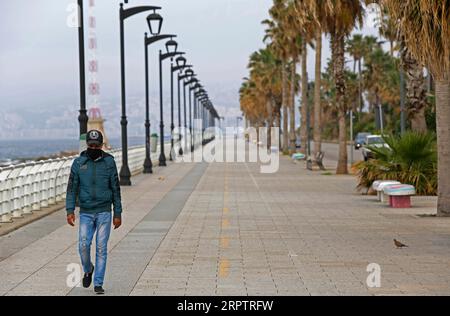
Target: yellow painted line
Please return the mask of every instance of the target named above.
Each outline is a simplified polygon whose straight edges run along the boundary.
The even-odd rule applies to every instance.
[[[222,248],[228,248],[230,243],[229,237],[221,237],[220,243]]]
[[[221,259],[219,263],[219,277],[223,278],[228,277],[229,273],[230,263],[227,259]]]
[[[229,208],[225,207],[224,209],[223,207],[223,212],[224,214],[228,214],[229,212]]]

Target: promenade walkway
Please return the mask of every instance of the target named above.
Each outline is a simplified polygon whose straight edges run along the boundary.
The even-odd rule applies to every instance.
[[[450,219],[425,216],[435,212],[436,198],[414,198],[412,209],[391,209],[375,201],[375,197],[361,195],[355,192],[356,179],[352,176],[338,176],[305,170],[304,164],[295,164],[286,157],[281,157],[279,173],[261,175],[258,164],[246,163],[207,163],[171,164],[166,168],[155,168],[155,174],[135,176],[132,187],[123,187],[124,209],[124,225],[111,236],[105,288],[107,295],[403,295],[423,295],[450,294]],[[60,211],[0,238],[0,295],[93,295],[92,289],[67,287],[68,265],[79,262],[77,250],[77,230],[65,225],[65,213]],[[368,288],[366,281],[369,275],[367,268],[372,262],[380,266],[380,288]],[[394,238],[408,244],[410,248],[396,249],[392,243]],[[329,160],[325,163],[331,167],[336,162]],[[336,150],[331,144],[326,150]]]

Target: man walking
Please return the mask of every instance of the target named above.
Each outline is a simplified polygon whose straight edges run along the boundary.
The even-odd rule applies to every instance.
[[[87,150],[82,152],[73,162],[67,189],[66,201],[67,223],[71,226],[75,226],[75,206],[78,198],[80,209],[79,246],[79,251],[84,272],[83,287],[88,288],[91,284],[94,273],[94,291],[98,294],[104,294],[103,285],[106,267],[107,253],[107,244],[110,236],[112,216],[110,206],[114,206],[113,226],[115,230],[121,226],[121,215],[122,209],[120,188],[117,169],[113,156],[102,151],[103,141],[103,136],[100,131],[92,130],[87,133]],[[91,261],[91,243],[96,232],[96,249],[95,268]]]

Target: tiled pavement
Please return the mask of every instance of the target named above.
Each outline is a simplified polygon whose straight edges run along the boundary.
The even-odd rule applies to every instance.
[[[308,172],[301,166],[283,157],[280,172],[270,175],[260,174],[257,164],[211,164],[198,186],[131,293],[133,295],[343,295],[450,294],[450,220],[416,216],[432,213],[436,202],[434,198],[414,198],[415,208],[408,210],[393,210],[374,201],[375,197],[363,196],[354,192],[355,180],[352,176],[334,176]],[[366,281],[369,275],[366,269],[371,262],[381,267],[381,288],[368,288]],[[411,246],[399,251],[393,247],[393,238],[400,239]]]
[[[414,198],[415,208],[394,210],[375,202],[375,197],[355,194],[355,179],[351,176],[337,176],[307,171],[302,164],[295,164],[286,158],[282,158],[279,172],[272,174],[259,174],[259,165],[247,163],[174,164],[158,172],[167,176],[162,182],[156,177],[141,177],[135,187],[123,189],[127,213],[124,226],[112,235],[105,288],[109,294],[128,295],[379,295],[416,294],[421,295],[450,294],[450,219],[417,216],[434,212],[436,202],[434,198]],[[76,245],[76,230],[62,226],[0,262],[0,294],[15,295],[26,294],[89,295],[91,291],[78,288],[72,290],[66,286],[67,264],[78,261]],[[368,288],[366,282],[369,272],[365,271],[370,263],[377,263],[381,269],[381,288]],[[397,238],[411,247],[397,251],[393,245],[392,238]]]

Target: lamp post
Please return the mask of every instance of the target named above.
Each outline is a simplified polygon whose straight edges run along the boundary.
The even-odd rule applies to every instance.
[[[151,13],[147,18],[148,24],[149,22],[150,31],[153,36],[149,37],[145,34],[144,42],[145,52],[145,80],[146,102],[146,108],[145,131],[146,157],[144,163],[144,174],[149,174],[153,173],[153,164],[151,160],[150,145],[150,128],[149,95],[149,80],[148,51],[148,47],[154,43],[164,39],[171,38],[175,37],[175,35],[157,35],[161,31],[159,26],[154,27],[153,23],[157,21],[161,21],[161,26],[163,20],[161,16],[156,13]]]
[[[186,78],[191,78],[184,82],[184,90],[186,90],[186,86],[190,86],[188,91],[189,95],[189,108],[187,112],[189,116],[189,132],[190,142],[192,146],[192,106],[191,97],[192,85],[196,83],[199,80],[195,78],[196,74],[193,74],[192,70],[187,70],[184,75],[189,76]],[[186,97],[184,101],[185,103],[185,114],[186,112]],[[185,118],[185,123],[187,122]]]
[[[159,63],[160,85],[160,135],[161,141],[160,145],[161,147],[160,149],[159,166],[167,166],[166,161],[164,146],[164,129],[163,106],[163,80],[162,73],[163,61],[168,58],[172,58],[185,53],[177,52],[178,44],[172,39],[166,43],[166,47],[167,53],[163,54],[160,49],[159,56]]]
[[[78,0],[78,6],[79,22],[78,29],[79,61],[80,99],[80,107],[78,119],[79,123],[79,127],[80,141],[83,136],[87,134],[87,127],[88,119],[86,107],[86,98],[85,75],[85,57],[84,34],[84,21],[83,4],[83,0]]]
[[[134,7],[126,9],[123,8],[123,3],[120,4],[119,18],[120,16],[120,35],[121,65],[121,98],[122,110],[121,122],[122,146],[122,166],[120,172],[120,185],[131,186],[131,175],[130,170],[128,164],[128,153],[127,130],[126,101],[126,93],[125,70],[125,50],[124,27],[124,21],[128,18],[137,14],[147,11],[153,10],[153,11],[161,9],[160,7],[152,6],[142,6]],[[157,28],[160,30],[161,25]],[[125,4],[129,2],[125,0]],[[162,25],[162,20],[160,22]]]
[[[192,65],[186,65],[183,69],[187,69],[184,74],[180,73],[178,75],[178,110],[179,126],[180,131],[182,126],[181,117],[181,81],[185,79],[189,79],[195,76],[190,68],[192,68]],[[183,85],[184,115],[184,142],[186,142],[187,124],[186,102],[186,88],[185,90],[186,85],[184,83]],[[183,147],[184,149],[185,147],[184,146],[180,146],[179,154],[181,157],[184,153]]]
[[[197,83],[194,88],[195,89],[199,89],[199,91],[194,93],[194,119],[198,120],[200,117],[199,101],[199,97],[204,95],[206,92],[203,88],[201,84]],[[196,141],[198,138],[198,128],[195,128],[194,135],[195,133],[194,140],[194,144],[193,149],[195,150]],[[200,132],[202,132],[201,129]]]
[[[189,113],[189,119],[190,123],[189,128],[189,137],[192,137],[190,136],[191,130],[191,119],[190,112],[191,108],[189,106],[189,112],[187,112],[186,105],[186,86],[191,84],[195,81],[192,80],[198,80],[194,78],[196,76],[192,70],[193,69],[187,69],[184,74],[184,75],[179,76],[179,80],[185,80],[183,83],[184,113],[184,119],[185,135],[188,131],[187,126],[188,128],[187,121],[187,113]],[[185,136],[185,142],[184,140],[185,145],[184,150],[186,150],[187,139]]]
[[[200,130],[200,134],[202,141],[203,146],[206,142],[205,136],[206,124],[206,110],[209,99],[208,98],[206,91],[198,97],[198,104],[200,117],[202,124],[202,129]]]
[[[307,127],[307,162],[306,166],[308,170],[313,170],[313,168],[311,156],[311,120],[310,113],[311,111],[309,102],[308,101],[306,105],[307,111],[307,121],[306,119]],[[309,96],[310,91],[311,87],[308,83],[307,90],[307,95]]]
[[[173,61],[171,61],[171,72],[170,70],[171,78],[171,142],[170,161],[173,161],[173,157],[174,141],[173,137],[175,125],[174,124],[174,80],[173,75],[174,77],[174,72],[183,70],[186,66],[186,60],[183,56],[179,56],[176,60],[177,65],[175,66],[173,65]],[[180,110],[181,106],[180,101],[180,94],[179,83],[178,86],[178,113],[179,129],[181,125],[181,117]]]
[[[198,79],[197,78],[193,78],[187,82],[186,85],[190,85],[189,88],[189,125],[190,135],[191,141],[190,139],[191,145],[191,151],[192,153],[194,149],[193,138],[193,127],[192,123],[193,119],[193,109],[194,111],[192,104],[192,91],[196,90],[197,88],[196,82],[197,83],[198,83]]]
[[[198,112],[201,114],[202,124],[202,128],[201,132],[204,137],[204,133],[207,127],[207,109],[209,101],[209,99],[206,92],[204,92],[204,93],[200,95],[198,100],[199,104],[199,109],[201,109],[202,110]],[[202,144],[205,144],[207,140],[202,137]]]

